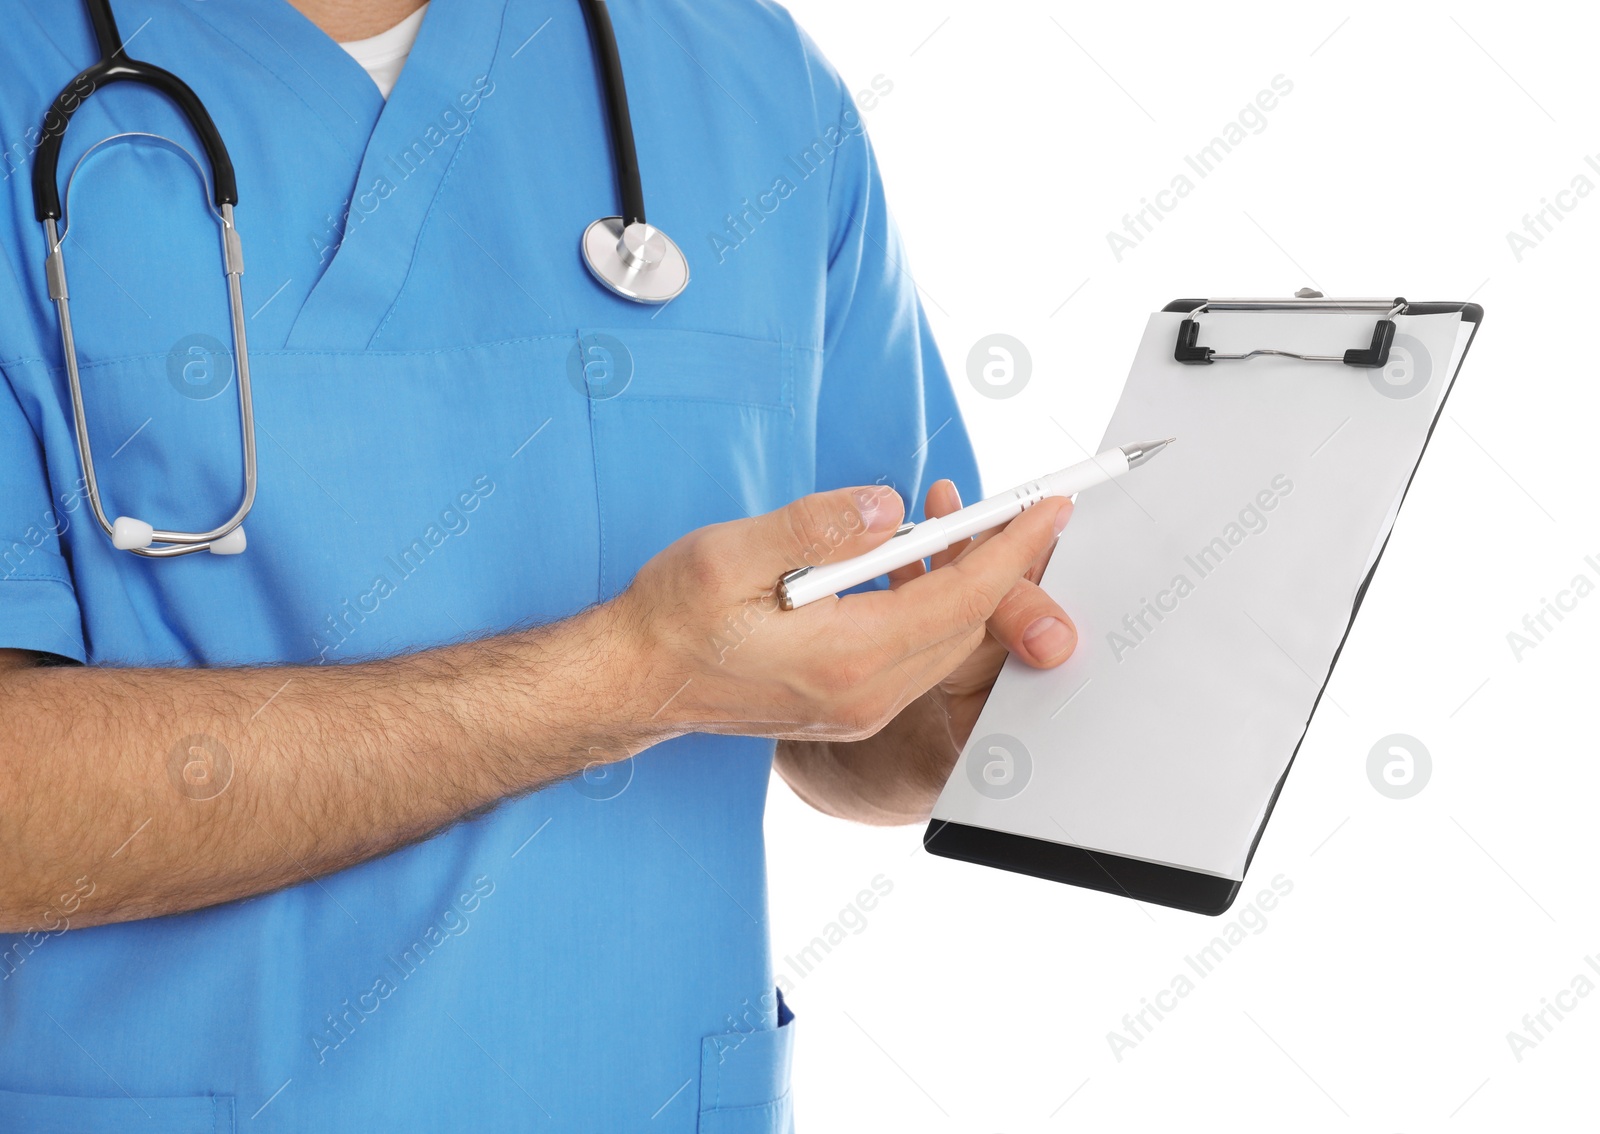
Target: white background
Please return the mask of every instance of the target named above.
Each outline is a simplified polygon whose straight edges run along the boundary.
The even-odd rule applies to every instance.
[[[1591,52],[1600,32],[1594,9],[1575,5],[1059,4],[792,0],[791,9],[858,91],[883,74],[895,87],[866,118],[922,291],[992,490],[1077,458],[1101,436],[1149,312],[1180,296],[1324,293],[1482,302],[1487,314],[1327,693],[1311,727],[1233,915],[1215,920],[925,856],[919,830],[848,827],[806,809],[775,779],[769,819],[775,957],[799,1016],[798,1115],[805,1130],[1031,1131],[1078,1130],[1400,1131],[1594,1127],[1600,989],[1516,1058],[1506,1037],[1600,959],[1594,806],[1600,593],[1588,596],[1518,659],[1506,637],[1581,574],[1600,584],[1600,528],[1592,434],[1600,401],[1595,266],[1600,206],[1600,117]],[[1106,1037],[1159,990],[1278,874],[1294,887],[1249,937],[1119,1061]],[[988,399],[966,379],[971,345],[995,331],[1017,336],[1031,352],[1033,377],[1017,397]],[[1388,799],[1367,781],[1368,750],[1393,732],[1415,736],[1433,755],[1432,779],[1411,799]],[[1184,164],[1280,74],[1294,90],[1202,181]],[[1119,263],[1105,237],[1181,171],[1197,188]],[[881,874],[894,889],[802,978],[785,965]],[[1583,173],[1597,188],[1518,261],[1506,236]]]

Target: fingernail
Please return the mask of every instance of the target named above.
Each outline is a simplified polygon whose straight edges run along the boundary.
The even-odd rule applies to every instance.
[[[898,519],[888,507],[888,490],[880,488],[858,490],[855,494],[855,498],[862,522],[866,529],[872,531],[881,531],[898,525]]]
[[[1061,620],[1051,615],[1037,619],[1028,626],[1023,636],[1023,643],[1033,657],[1039,660],[1048,660],[1061,654],[1073,645],[1074,635],[1070,628]]]
[[[1070,519],[1074,506],[1070,501],[1058,511],[1054,521],[1054,535],[1059,536]]]

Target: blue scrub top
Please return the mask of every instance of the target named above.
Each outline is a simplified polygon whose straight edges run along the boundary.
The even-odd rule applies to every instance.
[[[78,6],[50,0],[0,0],[0,173],[0,643],[107,666],[344,664],[565,617],[624,588],[645,560],[691,528],[770,510],[815,489],[882,481],[916,502],[938,475],[977,495],[975,466],[849,91],[783,9],[753,0],[613,0],[651,216],[687,251],[694,281],[664,310],[619,301],[589,278],[576,250],[585,225],[617,207],[603,108],[580,7],[572,0],[435,0],[388,104],[357,64],[285,2],[117,2],[130,52],[179,73],[207,103],[237,164],[261,484],[243,556],[150,561],[113,551],[85,506],[55,319],[27,180],[48,100],[98,54]],[[772,741],[692,735],[512,802],[423,843],[312,883],[184,915],[78,930],[58,902],[30,933],[0,937],[0,1131],[584,1130],[769,1131],[792,1124],[787,1072],[794,1031],[775,992],[768,943],[762,824]],[[217,234],[193,171],[169,150],[126,142],[95,152],[78,172],[69,203],[68,271],[92,437],[108,511],[199,531],[231,512],[240,482],[237,413]],[[121,131],[158,131],[199,149],[175,110],[151,91],[117,84],[90,98],[67,132],[61,179],[93,142]],[[154,736],[129,757],[165,777],[173,737]],[[101,830],[86,857],[106,859],[134,832]],[[93,870],[62,888],[92,903]]]

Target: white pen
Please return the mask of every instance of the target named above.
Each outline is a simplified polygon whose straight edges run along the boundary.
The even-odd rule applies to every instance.
[[[1055,496],[1068,496],[1115,478],[1145,463],[1173,442],[1175,437],[1114,447],[1082,462],[1034,480],[941,517],[903,525],[892,538],[868,553],[832,564],[800,567],[783,574],[776,589],[782,608],[792,610],[927,558],[963,540],[1004,524],[1042,500]]]

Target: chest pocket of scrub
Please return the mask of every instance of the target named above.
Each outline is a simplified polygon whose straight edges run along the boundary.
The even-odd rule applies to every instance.
[[[620,328],[582,331],[568,359],[567,376],[576,397],[588,397],[593,440],[601,534],[601,590],[606,598],[627,586],[644,562],[683,534],[704,525],[759,514],[781,506],[795,497],[794,393],[797,359],[804,349],[778,342],[705,332]]]
[[[0,1091],[0,1129],[11,1133],[71,1131],[77,1134],[119,1134],[136,1129],[153,1134],[232,1134],[235,1130],[235,1100],[230,1096],[198,1096],[173,1098],[52,1096]]]
[[[793,1014],[778,994],[778,1028],[728,1033],[702,1039],[699,1134],[793,1134],[794,1124],[790,1077],[795,1029]]]
[[[243,462],[237,373],[231,344],[203,334],[177,335],[169,352],[80,363],[83,400],[99,488],[109,518],[126,515],[152,522],[156,528],[205,531],[230,517],[241,499]],[[83,519],[85,532],[94,526],[87,507],[79,507],[78,457],[65,390],[65,376],[40,375],[40,399],[48,407],[61,406],[59,426],[47,434],[54,491],[66,495],[72,520]],[[58,382],[61,393],[56,397],[41,387]]]

